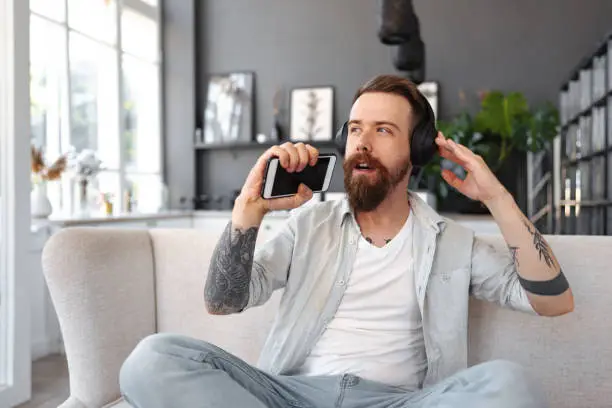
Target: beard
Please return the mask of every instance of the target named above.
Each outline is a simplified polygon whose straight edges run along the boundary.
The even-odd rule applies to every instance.
[[[357,153],[346,159],[343,164],[344,174],[344,186],[347,193],[350,205],[356,211],[368,212],[377,208],[388,195],[392,189],[398,185],[403,180],[410,168],[410,162],[408,156],[397,169],[388,170],[379,160],[366,153]],[[373,174],[353,174],[358,163],[366,163],[369,168],[375,173]]]

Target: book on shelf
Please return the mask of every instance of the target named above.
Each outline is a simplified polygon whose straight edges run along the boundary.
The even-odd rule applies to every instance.
[[[579,162],[580,182],[580,196],[582,200],[592,200],[591,191],[591,162],[589,161]]]
[[[594,109],[593,114],[592,137],[592,152],[599,152],[605,148],[606,137],[605,133],[606,117],[606,106],[599,106]]]
[[[580,152],[582,156],[586,155],[592,152],[591,145],[591,123],[592,119],[591,116],[581,116],[579,122],[579,135],[578,139],[580,142]]]
[[[580,112],[586,109],[592,104],[592,72],[591,68],[585,68],[580,71],[579,77],[580,85]]]
[[[611,37],[608,41],[607,48],[607,89],[608,91],[612,90],[612,39]]]
[[[577,157],[577,149],[579,145],[578,134],[578,126],[575,124],[571,124],[567,130],[566,134],[565,153],[566,157],[570,160],[575,160]]]
[[[580,84],[578,80],[573,80],[569,83],[568,90],[568,113],[569,117],[568,120],[570,120],[576,116],[580,111]]]
[[[612,96],[611,94],[608,98],[607,106],[605,108],[607,111],[607,146],[612,146]],[[604,126],[605,128],[605,123]]]
[[[604,208],[598,207],[594,207],[592,217],[591,229],[590,233],[594,235],[604,235],[604,225],[605,221],[604,214]]]
[[[608,151],[608,156],[607,175],[608,183],[607,190],[607,195],[606,199],[612,202],[612,151]],[[609,214],[612,214],[612,211],[609,211]],[[607,230],[612,232],[612,229]]]
[[[563,90],[560,92],[559,107],[559,117],[561,125],[564,125],[571,119],[569,111],[569,90]]]
[[[607,55],[606,54],[599,56],[595,56],[593,59],[593,95],[592,93],[593,100],[597,100],[604,96],[606,92],[606,86],[605,82],[606,76],[606,61]]]
[[[605,194],[605,157],[600,156],[592,158],[592,163],[591,167],[592,173],[592,194],[593,200],[601,200],[605,199],[604,192]]]

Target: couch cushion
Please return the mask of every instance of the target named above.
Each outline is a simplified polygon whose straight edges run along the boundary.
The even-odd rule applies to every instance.
[[[469,365],[494,359],[503,358],[518,362],[529,369],[547,394],[551,407],[605,407],[612,398],[612,342],[608,339],[612,329],[610,294],[612,290],[612,276],[609,272],[612,261],[612,237],[546,236],[571,283],[575,299],[575,311],[568,315],[555,318],[540,317],[501,309],[491,304],[475,301],[471,302],[469,329]],[[248,310],[240,315],[224,316],[212,316],[207,313],[203,299],[204,285],[212,251],[217,242],[218,236],[198,231],[151,230],[155,258],[158,331],[176,332],[210,341],[252,364],[256,361],[275,314],[281,294],[277,292],[266,305]],[[482,236],[493,245],[505,250],[506,246],[502,236]]]
[[[501,309],[490,304],[477,301],[471,303],[469,327],[469,363],[472,364],[498,358],[513,360],[529,368],[546,392],[551,407],[609,407],[612,400],[612,343],[610,339],[612,328],[611,310],[612,276],[609,269],[612,262],[612,238],[604,237],[546,236],[571,285],[575,300],[575,311],[570,314],[553,318],[526,315]],[[505,247],[504,241],[499,237],[486,237],[494,246]]]
[[[157,312],[157,331],[184,334],[208,341],[254,365],[256,363],[272,323],[280,300],[281,291],[276,292],[265,305],[250,309],[240,314],[224,316],[213,316],[207,312],[204,302],[204,287],[211,256],[218,239],[218,235],[195,230],[184,230],[176,231],[159,229],[150,231],[154,250],[156,282]]]

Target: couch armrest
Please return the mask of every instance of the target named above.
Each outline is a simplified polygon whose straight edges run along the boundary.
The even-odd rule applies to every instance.
[[[155,332],[155,308],[154,263],[150,236],[146,230],[117,229],[93,227],[76,227],[64,229],[51,237],[43,249],[42,264],[50,295],[59,319],[69,370],[71,397],[66,403],[79,402],[85,407],[98,408],[117,399],[119,394],[118,374],[123,361],[141,339]]]

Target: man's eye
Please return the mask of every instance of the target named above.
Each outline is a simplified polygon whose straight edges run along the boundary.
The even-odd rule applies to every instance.
[[[349,133],[354,133],[358,131],[360,129],[356,127],[351,127],[353,128],[349,128]]]
[[[379,132],[383,131],[381,132],[391,133],[391,130],[387,128],[383,127],[380,127],[376,130]]]

